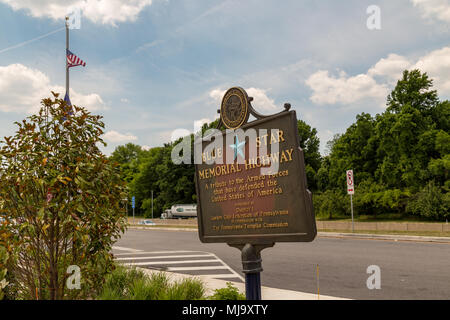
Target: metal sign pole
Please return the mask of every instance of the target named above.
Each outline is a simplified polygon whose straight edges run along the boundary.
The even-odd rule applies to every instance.
[[[354,222],[353,209],[352,194],[350,194],[351,205],[351,209],[352,225],[352,234],[354,231]]]
[[[152,202],[151,214],[152,220],[153,218],[153,189],[151,192],[151,202],[152,200],[151,204]]]
[[[133,195],[132,200],[133,217],[133,223],[135,223],[135,198]]]
[[[347,192],[350,196],[351,206],[352,227],[352,234],[354,231],[354,222],[353,205],[352,196],[354,193],[354,185],[353,170],[347,170],[346,174],[347,186]]]
[[[243,267],[243,272],[245,276],[246,300],[261,300],[261,282],[260,273],[263,271],[262,266],[261,251],[266,248],[274,246],[274,243],[257,245],[253,245],[248,243],[244,245],[239,245],[229,244],[229,245],[238,249],[241,251],[241,255]]]

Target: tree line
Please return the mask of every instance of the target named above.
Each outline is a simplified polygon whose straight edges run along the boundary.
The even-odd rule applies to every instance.
[[[316,130],[301,119],[297,123],[300,145],[304,152],[308,185],[313,194],[316,215],[325,218],[340,218],[350,215],[349,199],[346,193],[346,170],[353,169],[355,184],[354,207],[357,214],[375,218],[394,216],[398,218],[412,217],[431,220],[444,221],[450,217],[450,184],[448,172],[450,167],[450,104],[448,100],[440,101],[437,91],[433,89],[433,82],[426,73],[422,73],[418,70],[405,70],[402,77],[387,98],[386,108],[383,113],[373,116],[367,113],[358,114],[354,123],[350,125],[344,133],[335,135],[332,140],[327,142],[328,155],[322,156],[319,151],[320,142]],[[154,194],[154,216],[158,216],[167,208],[176,203],[196,203],[194,175],[194,165],[183,164],[175,165],[171,159],[172,148],[180,141],[175,141],[144,151],[140,146],[130,143],[117,147],[109,158],[120,165],[122,179],[128,183],[129,196],[135,195],[137,213],[148,217],[151,213],[151,195],[152,189]],[[202,131],[217,126],[216,121],[203,126]],[[194,135],[191,135],[191,144],[194,140]]]

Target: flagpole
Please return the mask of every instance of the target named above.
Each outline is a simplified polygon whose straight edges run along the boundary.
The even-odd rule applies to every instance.
[[[65,55],[66,59],[66,93],[68,97],[69,95],[69,67],[67,57],[67,50],[69,50],[69,34],[68,21],[69,17],[66,16],[65,20],[66,20],[65,24],[66,30],[66,51]]]

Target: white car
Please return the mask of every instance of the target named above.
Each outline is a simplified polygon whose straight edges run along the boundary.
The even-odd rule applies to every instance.
[[[155,223],[151,220],[142,220],[137,224],[144,225],[155,225]]]

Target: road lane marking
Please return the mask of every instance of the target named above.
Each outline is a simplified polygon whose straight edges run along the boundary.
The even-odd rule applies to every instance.
[[[228,267],[226,266],[200,266],[196,267],[169,267],[168,266],[167,271],[188,271],[207,270],[211,270],[228,269]],[[214,275],[215,278],[218,275]]]
[[[220,278],[234,278],[241,279],[240,277],[235,275],[236,274],[214,274],[212,275],[201,275],[202,277],[213,278],[217,279]]]
[[[135,257],[123,257],[114,259],[117,261],[132,260],[139,260],[156,259],[175,258],[185,258],[204,257],[214,257],[213,255],[209,254],[200,254],[196,255],[175,255],[159,256],[155,256]]]
[[[142,252],[143,250],[136,249],[123,247],[115,246],[112,247],[113,250],[128,251],[133,253]]]
[[[200,251],[160,251],[144,252],[141,250],[138,251],[140,252],[126,253],[122,253],[114,254],[114,256],[121,256],[133,254],[139,255],[144,254],[159,254],[176,253],[185,253],[198,252],[202,252]],[[113,248],[114,250],[114,247]]]
[[[245,282],[244,278],[230,267],[222,260],[216,255],[212,253],[212,255],[214,255],[216,259],[220,260],[223,265],[228,267],[228,270],[243,282]]]
[[[170,261],[157,261],[147,262],[123,263],[124,265],[133,266],[137,266],[142,265],[140,266],[150,265],[154,265],[179,264],[198,263],[202,263],[206,262],[210,263],[211,262],[221,262],[221,260],[219,259],[215,259],[211,260],[190,260]]]
[[[244,278],[235,271],[216,255],[214,253],[196,250],[152,251],[148,251],[119,247],[119,249],[124,249],[130,251],[130,252],[114,254],[115,260],[122,265],[129,266],[138,266],[142,267],[163,269],[166,271],[170,271],[182,273],[185,271],[190,271],[217,270],[216,274],[206,273],[208,274],[197,274],[200,276],[206,276],[209,278],[231,278],[238,279],[244,282]],[[198,266],[191,266],[181,267],[183,266],[170,267],[170,265],[176,265],[179,264],[198,264]],[[224,274],[222,270],[228,270],[229,274]],[[170,259],[172,258],[177,260],[163,260],[166,259]],[[193,259],[191,258],[206,258],[204,259]],[[152,261],[141,261],[143,260],[154,260]],[[153,261],[156,259],[160,259],[157,261]]]

